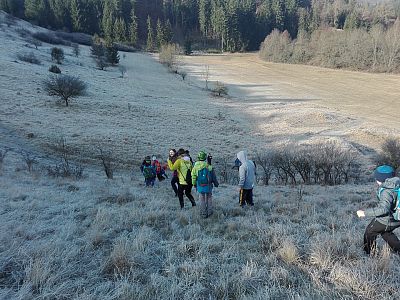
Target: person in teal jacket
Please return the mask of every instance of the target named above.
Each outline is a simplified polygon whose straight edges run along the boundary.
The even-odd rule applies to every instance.
[[[392,250],[398,254],[400,254],[400,241],[396,235],[392,232],[397,228],[400,227],[400,222],[394,218],[394,214],[398,193],[397,191],[400,187],[400,178],[395,177],[395,171],[391,166],[383,165],[376,168],[374,175],[376,182],[377,180],[378,188],[377,193],[378,205],[375,207],[357,211],[358,217],[373,217],[373,219],[367,227],[364,236],[364,250],[368,255],[376,248],[376,238],[380,235],[388,244]]]
[[[200,151],[198,155],[198,161],[196,161],[192,170],[192,184],[196,189],[199,195],[200,207],[200,212],[203,217],[206,218],[212,215],[213,211],[212,198],[212,192],[213,186],[218,187],[219,185],[215,172],[213,168],[207,161],[207,155],[204,151]]]

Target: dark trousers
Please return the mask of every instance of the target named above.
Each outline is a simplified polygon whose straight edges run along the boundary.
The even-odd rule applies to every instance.
[[[178,194],[179,181],[178,176],[173,176],[171,180],[171,185],[175,193],[175,195],[179,195]]]
[[[253,206],[254,205],[253,200],[253,189],[242,189],[240,190],[239,199],[239,203],[242,207],[246,205],[247,204],[251,206]]]
[[[193,195],[192,194],[191,195],[192,185],[181,185],[181,183],[178,187],[178,196],[180,204],[180,207],[183,208],[184,206],[184,194],[186,195],[191,202],[192,206],[196,206]]]
[[[378,235],[381,235],[383,239],[387,242],[391,249],[398,254],[400,254],[400,241],[397,237],[393,232],[394,229],[399,228],[397,227],[387,226],[382,224],[374,219],[367,227],[365,231],[364,238],[364,251],[369,255],[376,247],[376,239]]]

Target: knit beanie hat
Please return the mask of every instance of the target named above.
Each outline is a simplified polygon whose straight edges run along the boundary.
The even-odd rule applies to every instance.
[[[197,157],[199,161],[205,161],[207,157],[207,155],[204,151],[200,151],[198,154],[198,157]]]
[[[375,180],[383,183],[386,179],[391,178],[395,176],[395,171],[393,167],[386,165],[381,165],[376,168],[374,172],[374,176]]]

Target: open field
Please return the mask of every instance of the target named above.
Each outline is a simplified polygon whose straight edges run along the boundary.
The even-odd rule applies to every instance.
[[[214,193],[215,213],[209,219],[201,219],[197,207],[180,209],[167,180],[145,190],[138,164],[145,154],[155,154],[164,159],[169,147],[186,147],[194,153],[203,148],[213,153],[216,161],[224,157],[233,162],[236,153],[243,148],[253,151],[292,141],[307,143],[319,140],[337,140],[359,152],[367,174],[371,168],[370,159],[383,137],[395,131],[394,117],[388,124],[376,124],[372,113],[354,114],[345,101],[341,105],[334,95],[344,93],[320,84],[321,72],[327,76],[376,76],[377,80],[399,80],[396,76],[361,74],[292,66],[265,64],[252,55],[207,56],[185,58],[184,68],[190,73],[186,80],[168,72],[152,55],[127,52],[120,62],[127,68],[127,75],[121,79],[118,69],[97,70],[87,47],[81,47],[81,56],[73,57],[70,47],[62,46],[67,57],[60,67],[63,73],[78,76],[88,83],[88,95],[71,101],[69,108],[44,93],[42,83],[49,73],[51,44],[43,44],[36,49],[17,34],[17,29],[44,30],[23,22],[10,26],[0,24],[0,150],[11,148],[0,165],[0,299],[74,299],[78,300],[184,299],[399,299],[398,266],[400,258],[391,254],[379,239],[377,255],[367,258],[362,251],[362,233],[368,221],[356,219],[355,210],[374,205],[374,191],[371,183],[333,187],[313,186],[258,186],[255,190],[255,207],[250,209],[239,209],[236,187],[223,183]],[[45,168],[59,163],[60,155],[53,147],[61,136],[65,138],[71,150],[71,162],[84,165],[84,175],[81,179],[49,177]],[[231,97],[226,98],[213,97],[205,89],[200,74],[204,64],[210,65],[211,79],[229,83]],[[112,151],[116,163],[115,178],[107,181],[97,158],[99,147]],[[17,60],[17,53],[33,52],[42,62],[39,66]],[[22,149],[30,153],[38,160],[30,172],[21,154]],[[356,78],[352,87],[354,99],[362,99],[365,87],[357,88]],[[371,88],[371,93],[385,94],[389,102],[390,88],[380,88],[380,92]],[[336,99],[335,106],[328,106],[329,99]],[[393,85],[393,93],[400,87]],[[308,82],[307,88],[298,88]]]

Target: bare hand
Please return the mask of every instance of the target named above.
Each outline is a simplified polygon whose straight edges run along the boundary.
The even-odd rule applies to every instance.
[[[358,218],[365,217],[365,212],[362,210],[358,210],[357,212],[357,216],[360,217]]]

